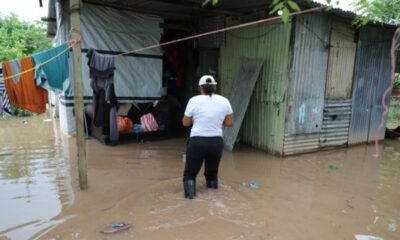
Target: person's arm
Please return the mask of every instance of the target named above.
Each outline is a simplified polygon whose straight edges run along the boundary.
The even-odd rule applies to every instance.
[[[193,111],[194,105],[192,99],[190,99],[187,105],[184,113],[184,117],[182,118],[182,122],[183,126],[188,127],[192,126],[193,124]]]
[[[232,127],[234,123],[234,119],[233,114],[229,114],[228,116],[227,114],[224,120],[223,125],[225,127]]]
[[[182,122],[183,126],[188,127],[190,127],[193,123],[192,117],[185,116],[182,118]]]
[[[226,114],[225,118],[223,122],[223,127],[232,127],[234,123],[234,119],[232,107],[229,101],[230,100],[226,100],[226,105],[227,107]]]

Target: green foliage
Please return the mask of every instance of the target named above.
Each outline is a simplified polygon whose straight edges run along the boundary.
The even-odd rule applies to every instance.
[[[270,14],[278,13],[279,12],[281,14],[283,22],[288,22],[290,18],[290,12],[293,11],[299,11],[301,10],[299,6],[295,1],[296,0],[273,0],[273,1],[271,5],[271,9]],[[219,0],[204,0],[202,6],[204,6],[210,3],[211,2],[213,6],[217,4],[218,4]]]
[[[0,16],[0,61],[16,59],[45,49],[51,48],[51,39],[47,38],[43,22],[36,22],[32,23],[19,20],[16,15],[12,15],[7,17]]]
[[[212,5],[216,5],[217,4],[219,0],[205,0],[202,5],[203,6],[207,5],[208,3],[212,2]]]
[[[365,25],[370,22],[376,23],[377,22],[381,22],[390,24],[399,25],[400,23],[400,1],[396,0],[356,0],[356,11],[360,16],[356,18],[354,22],[356,26],[361,26]]]
[[[13,116],[22,117],[26,117],[33,116],[33,113],[30,112],[26,110],[16,106],[13,106],[13,110],[12,114]]]
[[[282,21],[286,23],[287,22],[288,22],[290,18],[290,14],[291,10],[294,11],[299,11],[301,10],[298,4],[293,0],[274,0],[271,5],[272,9],[272,10],[268,13],[273,14],[277,12],[281,12]]]
[[[396,73],[396,75],[394,85],[399,88],[400,88],[400,74]]]
[[[387,124],[389,128],[396,128],[398,125],[399,127],[400,115],[400,104],[398,101],[394,100],[392,100],[389,109],[387,121]]]

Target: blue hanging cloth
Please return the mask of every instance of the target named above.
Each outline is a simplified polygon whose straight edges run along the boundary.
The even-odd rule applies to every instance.
[[[69,52],[67,50],[69,47],[67,43],[65,43],[57,47],[41,52],[37,53],[32,56],[35,66],[35,74],[36,84],[41,87],[47,88],[51,90],[69,91],[70,86],[65,83],[66,80],[69,79],[69,62],[68,64]],[[63,53],[55,59],[41,66],[39,65],[56,56],[61,53]]]

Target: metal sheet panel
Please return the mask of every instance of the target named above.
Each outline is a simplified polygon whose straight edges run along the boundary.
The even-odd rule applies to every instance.
[[[391,38],[390,34],[385,34],[382,29],[370,27],[360,30],[360,37],[357,48],[357,53],[355,67],[353,91],[353,107],[349,133],[349,144],[356,144],[366,142],[374,138],[375,130],[379,123],[382,111],[379,101],[384,92],[384,88],[388,86],[388,71],[390,75],[390,64],[388,61],[389,54],[388,47]],[[389,103],[389,98],[385,100]],[[383,136],[383,132],[378,135]]]
[[[223,95],[228,95],[234,80],[234,76],[238,69],[240,57],[259,58],[264,59],[265,63],[258,80],[242,125],[240,136],[243,141],[255,147],[274,153],[282,154],[283,148],[284,128],[286,108],[286,93],[288,84],[289,60],[289,47],[291,28],[291,23],[286,24],[276,23],[255,26],[226,33],[226,41],[225,46],[221,48],[220,69],[220,74],[222,91]]]
[[[352,99],[348,99],[346,100],[326,100],[325,102],[324,113],[323,124],[320,136],[320,147],[333,147],[342,146],[346,145],[348,141],[349,125],[350,125]]]
[[[354,29],[344,23],[334,22],[332,27],[331,36],[331,46],[329,55],[328,70],[326,89],[325,95],[326,99],[347,99],[351,98],[351,93],[356,49],[357,45],[354,41]]]
[[[374,141],[376,138],[380,140],[384,138],[386,128],[386,124],[384,124],[383,128],[379,129],[384,109],[382,105],[382,98],[385,91],[390,87],[391,83],[391,60],[390,56],[391,46],[391,41],[385,41],[380,43],[381,47],[381,54],[382,52],[379,76],[376,80],[372,102],[371,115],[369,130],[368,142]],[[390,105],[391,93],[389,92],[385,99],[385,103],[389,106]],[[384,34],[385,39],[390,39],[392,35],[388,34]],[[387,117],[386,115],[383,119],[384,123],[386,123]]]
[[[223,28],[224,26],[225,20],[225,16],[221,15],[217,16],[215,16],[206,18],[202,18],[199,23],[200,33],[208,32],[211,31]],[[200,48],[218,48],[223,45],[225,35],[222,33],[218,33],[216,34],[210,35],[206,37],[202,37],[198,39]]]
[[[219,82],[219,75],[218,77],[219,69],[219,53],[220,55],[219,49],[199,49],[198,52],[198,66],[196,70],[196,78],[192,80],[192,95],[196,95],[198,92],[198,80],[201,76],[206,75],[213,75]]]
[[[291,69],[291,78],[288,97],[289,105],[287,120],[287,125],[286,132],[290,135],[317,133],[321,132],[322,122],[326,79],[327,74],[329,37],[331,25],[329,19],[321,13],[315,14],[302,15],[296,18],[296,25],[293,52],[293,59]]]
[[[260,71],[264,62],[264,59],[259,59],[241,58],[237,76],[235,81],[234,86],[231,91],[229,96],[229,100],[231,103],[234,114],[235,121],[234,124],[231,128],[225,129],[224,134],[224,138],[225,146],[228,150],[232,150],[236,141],[240,128],[253,92],[254,87],[256,82],[259,77]]]
[[[316,134],[309,134],[293,135],[285,134],[284,145],[284,151],[283,155],[285,156],[303,153],[316,151],[319,147],[319,135],[318,133]]]

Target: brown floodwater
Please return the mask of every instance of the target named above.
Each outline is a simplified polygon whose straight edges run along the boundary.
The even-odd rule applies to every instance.
[[[85,191],[79,190],[75,157],[76,153],[74,139],[61,135],[56,121],[43,121],[43,117],[0,120],[0,239],[138,239],[142,240],[189,239],[232,240],[247,239],[306,240],[368,239],[361,236],[373,236],[377,239],[400,240],[400,141],[386,141],[382,147],[383,155],[381,159],[374,158],[374,146],[359,146],[346,149],[309,154],[281,159],[242,145],[233,152],[225,152],[220,166],[220,185],[218,190],[206,190],[202,173],[197,178],[197,199],[190,201],[183,198],[181,177],[183,166],[182,156],[185,140],[181,139],[125,144],[109,148],[90,138],[87,142],[89,189]],[[110,223],[131,223],[132,229],[112,235],[104,235],[100,232]],[[256,182],[256,188],[249,187],[250,182]]]

